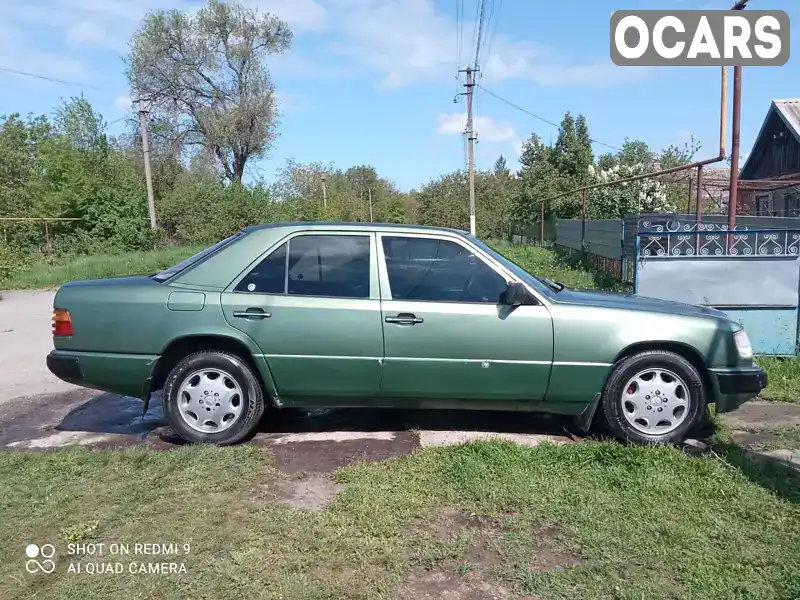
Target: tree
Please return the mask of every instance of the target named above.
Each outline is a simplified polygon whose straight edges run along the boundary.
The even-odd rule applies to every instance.
[[[588,169],[594,160],[586,119],[583,115],[579,115],[577,119],[573,119],[571,113],[567,111],[561,123],[557,140],[554,149],[554,165],[557,169],[566,189],[578,187],[586,182],[588,178]]]
[[[177,10],[151,12],[132,39],[126,72],[134,95],[148,100],[155,117],[176,123],[174,133],[181,141],[211,150],[218,159],[227,179],[233,182],[241,182],[246,164],[250,158],[264,155],[275,138],[277,113],[273,87],[266,64],[267,56],[283,52],[291,46],[292,34],[287,24],[271,14],[259,15],[256,11],[239,4],[230,4],[217,0],[210,1],[192,17]]]
[[[510,172],[507,166],[505,157],[501,154],[495,162],[493,168],[493,172],[496,177],[510,177]]]

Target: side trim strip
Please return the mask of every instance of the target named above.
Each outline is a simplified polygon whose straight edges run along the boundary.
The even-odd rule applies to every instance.
[[[609,367],[613,366],[612,363],[585,362],[584,362],[554,362],[553,365],[556,366],[575,366],[598,367]]]
[[[602,367],[611,367],[612,363],[580,362],[563,362],[537,361],[513,360],[481,359],[451,358],[407,357],[389,357],[357,356],[333,356],[319,355],[259,354],[266,359],[274,358],[309,359],[350,360],[373,360],[381,362],[385,360],[412,362],[411,361],[441,362],[446,363],[481,363],[485,362],[499,364],[542,365],[565,366]]]

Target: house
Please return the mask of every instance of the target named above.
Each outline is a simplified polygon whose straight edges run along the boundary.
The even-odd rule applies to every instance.
[[[800,217],[800,98],[788,100],[773,100],[752,149],[740,170],[739,213],[761,216]]]

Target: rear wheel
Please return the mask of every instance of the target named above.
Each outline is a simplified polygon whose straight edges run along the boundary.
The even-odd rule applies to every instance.
[[[166,416],[170,425],[180,437],[189,442],[228,445],[239,443],[253,435],[265,408],[264,394],[259,380],[249,365],[240,357],[232,353],[217,351],[200,351],[186,356],[171,370],[164,387],[164,407]]]
[[[654,350],[639,353],[621,360],[615,367],[605,386],[602,399],[604,416],[611,433],[620,440],[641,444],[652,443],[682,443],[706,412],[706,395],[702,378],[697,370],[688,360],[672,352]]]

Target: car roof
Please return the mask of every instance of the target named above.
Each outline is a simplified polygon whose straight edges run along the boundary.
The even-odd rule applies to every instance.
[[[244,228],[247,233],[268,229],[293,228],[318,228],[322,229],[331,228],[350,230],[363,230],[367,231],[378,230],[393,230],[397,231],[438,233],[447,232],[456,234],[460,236],[468,236],[469,232],[453,228],[419,225],[411,225],[395,223],[321,221],[287,221],[255,225]]]

